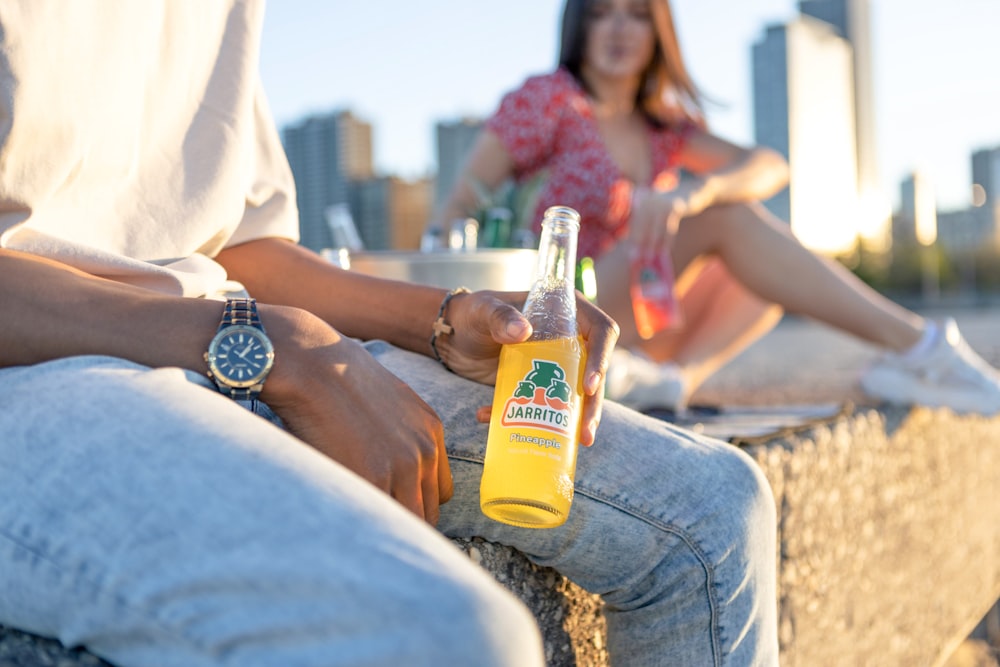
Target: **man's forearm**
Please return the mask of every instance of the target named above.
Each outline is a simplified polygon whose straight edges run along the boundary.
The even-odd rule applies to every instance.
[[[227,270],[230,277],[244,284],[252,295],[262,302],[299,307],[315,314],[346,335],[362,339],[383,339],[403,348],[425,354],[430,352],[428,342],[436,314],[446,290],[394,281],[387,281],[340,269],[303,247],[281,239],[263,239],[228,248],[216,258]]]
[[[0,249],[0,366],[26,365],[74,355],[99,354],[121,357],[151,366],[177,366],[200,371],[204,369],[203,354],[219,322],[221,307],[217,302],[173,297],[92,276],[57,262],[18,252]]]

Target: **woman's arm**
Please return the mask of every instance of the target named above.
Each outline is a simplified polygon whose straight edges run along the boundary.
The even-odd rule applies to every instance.
[[[668,249],[682,218],[695,216],[713,206],[757,201],[770,198],[788,184],[788,166],[783,157],[773,150],[764,147],[744,148],[695,128],[690,133],[678,157],[679,165],[691,173],[692,177],[682,179],[676,187],[666,191],[637,190],[631,215],[629,237],[637,247]]]
[[[788,182],[788,165],[784,158],[774,150],[764,147],[744,148],[703,131],[695,129],[690,133],[679,156],[680,166],[695,175],[700,183],[700,192],[694,195],[700,202],[699,208],[703,210],[711,205],[756,201],[768,199],[786,186]]]
[[[482,206],[482,192],[493,192],[513,174],[513,161],[497,134],[485,128],[479,135],[468,155],[458,178],[443,208],[435,214],[430,226],[444,227],[455,219],[469,217]]]

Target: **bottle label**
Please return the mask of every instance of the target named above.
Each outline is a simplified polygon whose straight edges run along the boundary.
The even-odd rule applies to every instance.
[[[501,424],[505,427],[533,427],[564,436],[570,436],[575,427],[572,421],[572,403],[573,387],[568,383],[566,371],[558,362],[533,358],[531,369],[517,383],[512,395],[506,399],[501,416]],[[554,448],[560,448],[559,441],[552,441]]]

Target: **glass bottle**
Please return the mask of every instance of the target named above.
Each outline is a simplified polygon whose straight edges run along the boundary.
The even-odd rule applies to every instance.
[[[682,313],[676,295],[673,266],[668,253],[644,253],[634,248],[631,260],[631,298],[635,322],[639,335],[644,339],[648,339],[660,331],[677,328],[682,325]]]
[[[574,209],[553,206],[544,213],[536,275],[522,311],[534,329],[530,338],[522,343],[504,346],[501,350],[480,493],[482,512],[497,521],[523,527],[546,528],[561,525],[568,517],[573,495],[582,406],[582,374],[586,355],[577,331],[575,294],[576,248],[580,216]]]
[[[479,224],[476,218],[460,218],[453,221],[450,227],[449,234],[449,250],[453,252],[469,252],[477,250],[478,240]]]
[[[333,248],[338,249],[344,248],[351,252],[362,251],[364,247],[348,205],[344,203],[339,203],[325,208],[325,214],[326,220],[331,233]]]
[[[484,241],[483,245],[490,248],[507,248],[510,243],[512,214],[509,209],[502,207],[491,207],[486,211],[483,232]]]

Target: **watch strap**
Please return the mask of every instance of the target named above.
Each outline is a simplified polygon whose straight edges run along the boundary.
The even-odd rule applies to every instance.
[[[226,303],[222,319],[218,329],[220,331],[225,328],[232,325],[249,325],[264,331],[264,328],[260,319],[257,308],[256,300],[252,298],[228,298]]]

